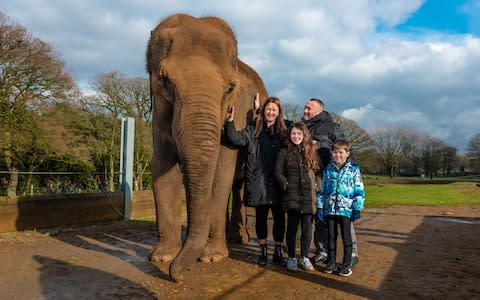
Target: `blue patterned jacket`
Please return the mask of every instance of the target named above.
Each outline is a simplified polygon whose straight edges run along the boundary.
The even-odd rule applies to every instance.
[[[350,218],[353,210],[361,210],[364,208],[365,194],[364,186],[359,166],[355,163],[351,162],[349,158],[341,169],[338,169],[333,160],[327,166],[323,173],[322,180],[322,186],[321,191],[317,193],[317,198],[316,207],[323,210],[325,216],[330,215],[335,215]]]

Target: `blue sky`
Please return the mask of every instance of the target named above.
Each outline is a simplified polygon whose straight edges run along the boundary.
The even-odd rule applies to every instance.
[[[303,105],[308,98],[317,97],[325,100],[327,111],[333,111],[356,121],[360,126],[370,132],[376,128],[395,127],[408,127],[440,139],[463,152],[470,138],[480,130],[480,0],[449,1],[445,0],[274,0],[263,1],[217,0],[204,1],[184,0],[120,0],[116,1],[86,0],[0,0],[0,11],[58,50],[84,93],[91,92],[91,84],[99,73],[119,71],[129,77],[147,77],[144,54],[150,31],[160,20],[173,13],[180,12],[199,17],[209,15],[219,16],[229,22],[237,36],[240,58],[257,70],[264,81],[270,94],[277,96],[284,102]]]
[[[441,0],[430,0],[423,3],[421,7],[416,11],[403,23],[396,27],[397,29],[406,31],[411,30],[424,30],[437,31],[454,34],[475,34],[477,37],[480,33],[479,23],[476,19],[479,17],[479,1],[463,1]]]

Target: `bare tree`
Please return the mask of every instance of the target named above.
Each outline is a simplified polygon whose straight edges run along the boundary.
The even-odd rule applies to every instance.
[[[283,109],[284,117],[288,120],[295,122],[299,121],[302,119],[303,115],[302,107],[298,104],[297,104],[286,103],[282,105]]]
[[[468,155],[472,158],[475,158],[480,159],[480,133],[476,133],[469,141],[468,145],[466,150],[467,150]]]
[[[53,101],[63,101],[69,99],[76,90],[71,75],[65,71],[65,64],[59,57],[59,53],[46,43],[28,33],[25,28],[13,22],[6,16],[0,12],[0,140],[1,154],[9,172],[7,191],[7,197],[16,197],[16,191],[18,183],[18,159],[24,155],[31,145],[32,136],[27,134],[35,131],[36,126],[33,115],[40,112],[44,104]]]
[[[377,128],[371,134],[372,140],[377,151],[381,162],[385,167],[390,178],[393,178],[398,171],[401,161],[405,157],[405,153],[409,152],[408,148],[410,144],[408,140],[408,130],[401,128]]]
[[[378,159],[373,146],[373,141],[370,135],[363,129],[354,121],[337,114],[331,113],[334,119],[334,121],[338,123],[347,140],[351,143],[352,147],[352,154],[357,162],[361,165],[364,172],[378,172],[379,168]]]
[[[475,173],[480,173],[480,132],[478,133],[477,133],[470,139],[466,150],[467,150],[466,154],[469,160],[469,163]]]
[[[442,141],[436,138],[430,137],[426,137],[423,143],[422,152],[422,156],[424,167],[426,174],[431,180],[436,175],[441,168],[442,164],[442,151],[445,145]]]
[[[426,135],[418,132],[413,129],[409,128],[402,128],[401,130],[404,136],[403,156],[400,162],[400,165],[398,170],[399,174],[410,175],[419,175],[422,171],[422,142],[426,139]]]
[[[442,150],[441,165],[442,176],[451,176],[455,166],[458,165],[457,149],[454,147],[447,145],[445,145]]]
[[[91,100],[90,105],[95,106],[98,111],[107,111],[112,115],[114,120],[124,117],[134,117],[136,121],[135,132],[135,158],[134,190],[138,190],[142,188],[143,175],[150,165],[152,151],[151,138],[151,119],[150,106],[151,104],[148,79],[144,78],[138,78],[130,79],[118,72],[98,74],[93,86],[97,93]],[[119,143],[118,139],[120,127],[118,122],[114,122],[111,127],[109,158],[108,186],[113,190],[114,180],[115,163],[117,159],[116,155]]]
[[[339,124],[346,138],[352,145],[353,150],[356,152],[362,152],[373,148],[372,141],[373,143],[371,136],[354,121],[339,115],[332,113],[335,122]]]

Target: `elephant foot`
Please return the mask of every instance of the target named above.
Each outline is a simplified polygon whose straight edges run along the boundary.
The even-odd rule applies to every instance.
[[[148,259],[153,262],[167,262],[171,261],[175,258],[179,251],[179,247],[166,247],[163,243],[159,242],[157,242],[150,251]]]
[[[219,246],[215,247],[210,246],[207,244],[198,260],[202,262],[217,262],[228,256],[229,251],[227,247],[226,246],[220,247]]]
[[[184,280],[184,276],[182,272],[182,269],[179,267],[174,263],[173,262],[170,266],[169,271],[170,280],[176,283],[180,283]]]

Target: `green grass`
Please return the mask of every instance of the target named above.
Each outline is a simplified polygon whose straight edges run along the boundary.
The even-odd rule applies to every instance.
[[[417,205],[424,206],[457,205],[480,205],[480,187],[474,182],[454,182],[456,183],[440,184],[380,184],[366,183],[365,187],[366,193],[366,198],[365,207],[384,207],[394,205]]]

